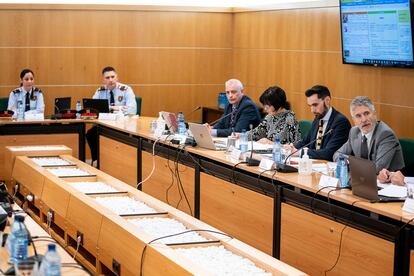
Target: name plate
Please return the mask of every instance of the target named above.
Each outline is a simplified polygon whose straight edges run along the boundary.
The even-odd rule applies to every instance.
[[[26,112],[24,116],[24,119],[27,121],[40,121],[38,120],[43,121],[44,119],[44,113],[38,113]]]
[[[242,153],[239,149],[235,148],[231,151],[230,157],[231,155],[231,159],[232,158],[236,160],[240,160],[241,155]]]
[[[265,170],[272,170],[274,167],[274,161],[272,159],[262,158],[259,165],[259,168]]]
[[[339,179],[322,174],[320,179],[319,182],[319,187],[329,187],[327,186],[333,187],[337,187],[338,185]]]
[[[115,121],[117,121],[119,114],[117,113],[99,113],[99,117],[98,118],[102,120]]]
[[[412,198],[408,198],[407,196],[407,199],[406,199],[402,208],[402,210],[407,212],[414,213],[414,199]]]

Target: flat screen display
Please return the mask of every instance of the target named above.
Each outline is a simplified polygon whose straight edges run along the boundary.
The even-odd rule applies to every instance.
[[[343,63],[348,64],[360,64],[377,66],[414,68],[413,58],[412,17],[411,0],[340,0],[341,31],[342,35],[342,51]]]

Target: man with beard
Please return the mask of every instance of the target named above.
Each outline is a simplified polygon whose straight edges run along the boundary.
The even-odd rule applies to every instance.
[[[309,148],[308,153],[309,157],[313,159],[320,159],[332,161],[333,154],[347,141],[350,128],[351,130],[351,125],[347,118],[342,114],[334,109],[331,105],[331,96],[328,88],[321,85],[316,85],[306,91],[307,103],[310,106],[311,112],[316,116],[306,137],[300,141],[284,147],[289,148],[294,155],[301,156],[300,148],[310,143],[307,147]]]
[[[371,100],[365,96],[358,96],[353,99],[350,106],[350,111],[355,125],[350,131],[348,141],[334,154],[334,160],[336,160],[341,153],[371,160],[375,162],[377,174],[384,169],[388,170],[392,172],[402,169],[404,166],[404,161],[401,147],[398,139],[391,128],[388,125],[381,121],[377,121],[375,108]]]

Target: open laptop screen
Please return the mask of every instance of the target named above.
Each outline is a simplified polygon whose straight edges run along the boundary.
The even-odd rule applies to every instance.
[[[88,109],[89,108],[98,110],[101,113],[109,113],[109,104],[107,99],[96,99],[84,98],[83,101],[83,107],[84,109]]]
[[[71,97],[64,97],[60,98],[55,98],[55,105],[54,103],[55,112],[53,113],[57,114],[62,111],[65,110],[69,110],[71,107]]]

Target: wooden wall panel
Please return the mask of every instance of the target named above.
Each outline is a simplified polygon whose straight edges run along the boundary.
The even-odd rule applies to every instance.
[[[406,137],[413,138],[412,124],[406,125],[401,118],[414,119],[414,98],[409,95],[414,88],[413,70],[390,68],[377,68],[366,66],[342,65],[339,13],[339,7],[326,7],[316,8],[234,13],[234,27],[233,76],[241,79],[256,102],[263,90],[272,85],[278,85],[285,89],[291,102],[298,119],[311,119],[312,115],[306,105],[306,99],[303,95],[306,89],[316,84],[322,84],[328,86],[332,92],[334,106],[350,118],[349,109],[349,103],[356,95],[367,95],[373,100],[377,107],[379,118],[385,121],[396,131],[397,135]]]
[[[180,110],[188,112],[198,105],[216,105],[217,92],[223,89],[225,80],[231,77],[232,65],[232,14],[223,12],[168,11],[110,10],[98,6],[94,9],[82,9],[80,5],[63,7],[59,6],[26,6],[20,9],[0,4],[0,97],[7,96],[19,83],[19,74],[22,68],[28,67],[34,70],[37,85],[45,91],[46,113],[51,113],[53,109],[52,101],[55,97],[71,95],[74,100],[90,97],[97,87],[101,85],[101,71],[104,66],[111,65],[117,69],[120,81],[131,85],[139,96],[143,90],[143,98],[142,115],[154,115],[161,109],[176,112]],[[177,105],[177,99],[183,104]]]

